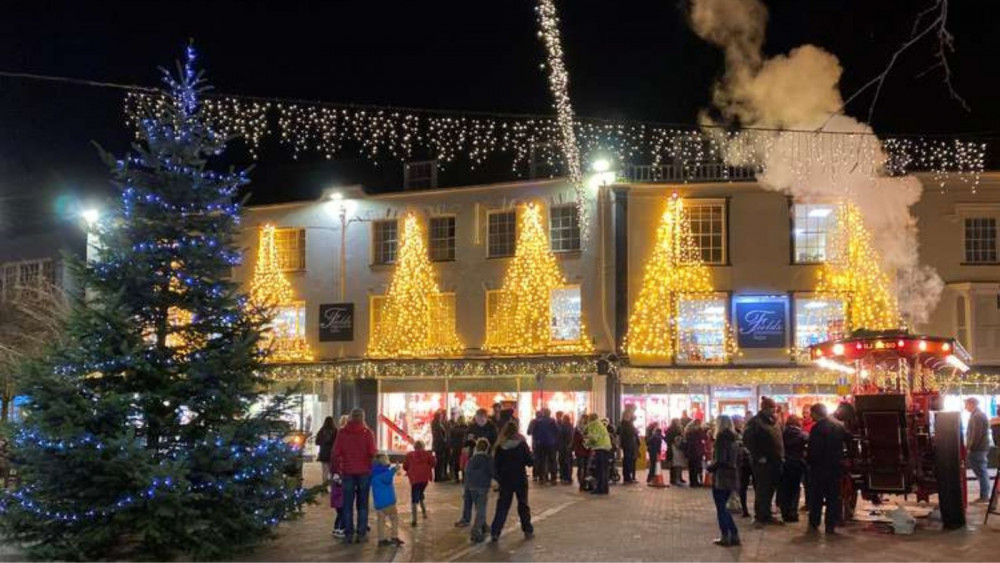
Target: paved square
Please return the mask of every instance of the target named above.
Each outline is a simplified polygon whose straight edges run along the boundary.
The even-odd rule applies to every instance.
[[[450,484],[431,484],[427,490],[428,520],[421,519],[417,528],[410,527],[409,506],[400,503],[402,538],[407,544],[399,548],[376,547],[373,512],[369,520],[373,530],[367,544],[344,546],[331,535],[333,512],[326,502],[308,508],[303,519],[281,526],[278,538],[243,559],[255,561],[634,561],[665,560],[734,561],[927,561],[933,560],[996,561],[1000,550],[1000,515],[983,528],[983,506],[971,505],[966,530],[942,531],[940,523],[918,518],[917,531],[913,536],[896,536],[874,531],[863,523],[851,523],[838,538],[807,537],[804,522],[755,530],[747,519],[737,518],[744,546],[737,548],[719,548],[710,541],[719,535],[709,490],[680,488],[651,489],[641,485],[613,487],[609,496],[602,498],[577,492],[576,486],[533,487],[529,493],[536,536],[529,541],[523,538],[513,509],[499,543],[470,544],[467,530],[452,527],[461,510],[461,486]],[[409,493],[405,476],[397,479],[398,499],[407,502]],[[307,465],[307,482],[316,482],[319,474],[317,463]],[[489,506],[491,521],[496,497],[493,493]]]

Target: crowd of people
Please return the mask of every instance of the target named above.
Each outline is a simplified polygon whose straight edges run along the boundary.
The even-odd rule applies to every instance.
[[[626,485],[637,484],[636,465],[644,441],[649,467],[646,483],[655,486],[711,487],[721,535],[714,543],[723,546],[741,545],[733,511],[751,517],[746,495],[751,482],[755,492],[752,516],[756,527],[798,522],[800,509],[808,512],[808,532],[817,533],[821,522],[830,535],[842,521],[840,501],[844,452],[850,438],[840,410],[832,417],[822,403],[805,407],[801,415],[781,415],[773,399],[763,396],[758,413],[746,417],[721,415],[707,423],[684,413],[663,429],[654,421],[641,437],[635,425],[635,406],[627,405],[617,428],[596,414],[582,414],[575,422],[571,414],[540,409],[526,427],[531,447],[513,410],[495,404],[492,414],[481,408],[470,421],[438,411],[433,419],[431,451],[417,440],[401,465],[410,484],[411,525],[428,516],[424,495],[429,482],[461,482],[463,512],[455,527],[470,528],[471,542],[498,541],[515,498],[521,529],[526,539],[534,536],[528,492],[528,469],[537,486],[572,485],[574,466],[579,490],[607,496],[610,482],[618,478],[615,458],[621,454],[621,481]],[[325,485],[330,485],[330,504],[336,511],[333,534],[349,544],[367,541],[369,491],[376,513],[379,546],[401,545],[394,482],[397,471],[385,453],[376,451],[375,436],[365,423],[363,410],[355,409],[336,424],[329,416],[316,437]],[[989,447],[988,424],[974,398],[965,403],[971,414],[968,436],[970,465],[980,480],[985,473],[976,456]],[[490,493],[497,493],[492,522],[486,525]],[[663,465],[669,469],[669,485],[660,474]],[[989,488],[981,484],[981,497],[985,499]],[[804,487],[805,507],[799,509]]]

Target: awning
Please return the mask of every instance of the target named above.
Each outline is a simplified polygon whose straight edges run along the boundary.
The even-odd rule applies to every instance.
[[[307,380],[349,378],[353,379],[378,378],[455,378],[504,377],[550,375],[593,375],[598,373],[598,356],[550,356],[520,357],[447,358],[394,360],[361,359],[295,364],[273,364],[265,367],[274,380]]]

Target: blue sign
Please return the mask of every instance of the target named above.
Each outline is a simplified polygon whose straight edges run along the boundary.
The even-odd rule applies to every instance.
[[[737,341],[739,348],[787,348],[787,332],[788,300],[787,296],[750,297],[746,296],[734,297],[734,304],[736,320]]]

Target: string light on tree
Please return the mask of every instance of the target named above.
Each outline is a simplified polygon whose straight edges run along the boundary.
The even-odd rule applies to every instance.
[[[494,312],[489,315],[485,350],[504,354],[586,353],[593,350],[581,314],[579,330],[574,339],[558,340],[553,337],[553,315],[561,315],[566,312],[553,311],[553,293],[567,286],[555,256],[552,252],[544,218],[544,207],[539,203],[532,202],[517,209],[518,225],[515,253],[507,269]]]
[[[703,263],[700,250],[690,230],[690,222],[682,200],[674,194],[668,201],[657,228],[654,250],[644,266],[643,280],[638,299],[632,309],[625,347],[631,362],[670,362],[678,354],[677,345],[696,346],[689,331],[679,331],[678,320],[682,308],[715,301],[711,272]],[[728,323],[723,323],[720,338],[721,350],[716,359],[724,361],[737,352]]]
[[[411,212],[405,216],[393,275],[381,309],[380,319],[375,325],[369,340],[368,356],[374,358],[429,357],[453,355],[465,349],[456,332],[454,310],[447,307],[448,301],[438,288],[425,243],[425,233],[415,213]]]
[[[297,307],[295,295],[291,285],[280,268],[275,238],[276,228],[269,224],[260,229],[257,257],[251,285],[251,299],[255,309],[265,316],[272,317],[286,313],[296,314]],[[268,351],[267,358],[268,362],[291,362],[312,361],[313,354],[305,337],[298,334],[294,324],[291,330],[272,320],[270,330],[261,336],[261,347]]]
[[[843,299],[847,304],[848,321],[849,329],[887,330],[899,328],[900,322],[899,305],[888,275],[882,267],[881,257],[873,245],[872,238],[856,205],[846,202],[837,207],[837,225],[832,234],[831,246],[833,259],[825,263],[821,271],[817,291],[830,297]]]
[[[557,11],[553,0],[538,0],[536,8],[540,37],[546,48],[547,62],[549,84],[556,116],[561,150],[569,180],[576,190],[576,206],[582,239],[587,239],[587,196],[583,181],[580,151],[576,136],[574,114],[568,90],[569,77],[565,66]]]

